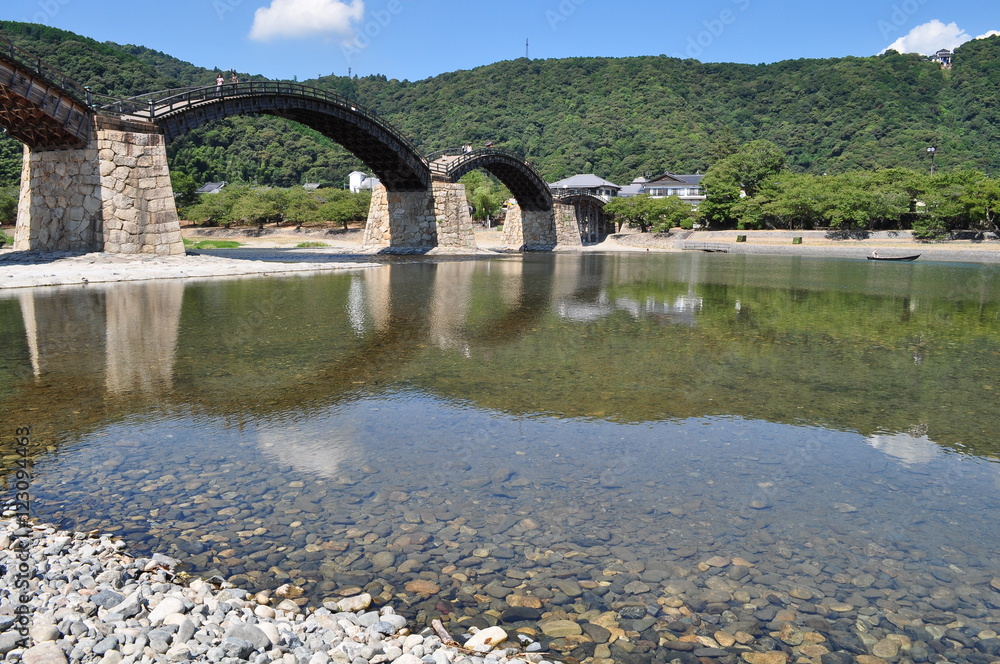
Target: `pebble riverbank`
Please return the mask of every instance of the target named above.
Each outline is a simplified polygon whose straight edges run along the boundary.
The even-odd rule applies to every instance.
[[[370,257],[275,255],[271,252],[270,261],[256,260],[251,257],[232,258],[195,254],[183,256],[153,256],[98,253],[86,254],[58,253],[40,253],[1,251],[0,256],[0,289],[10,289],[55,286],[77,286],[90,284],[175,279],[198,279],[226,277],[293,276],[364,268],[375,266]]]
[[[323,609],[304,610],[288,588],[254,595],[230,585],[197,579],[185,584],[174,571],[178,561],[155,553],[151,558],[132,558],[125,553],[126,543],[110,536],[63,532],[46,525],[25,526],[15,519],[7,519],[0,531],[0,652],[1,661],[29,664],[59,664],[78,663],[121,664],[197,661],[230,664],[279,662],[283,664],[547,664],[538,644],[525,636],[516,648],[517,637],[496,626],[470,634],[462,649],[445,645],[431,630],[411,634],[405,619],[388,606],[372,609],[372,596],[365,594],[324,603]]]
[[[8,518],[0,532],[0,661],[30,664],[144,664],[193,661],[226,664],[384,664],[549,664],[551,660],[569,661],[543,653],[543,638],[533,638],[537,631],[491,626],[456,635],[465,645],[446,644],[429,628],[412,634],[405,619],[388,606],[376,607],[369,593],[324,602],[322,608],[309,609],[291,585],[252,594],[214,578],[189,580],[175,571],[179,561],[159,554],[137,559],[126,554],[126,542],[108,535],[69,534],[47,525],[30,525]],[[941,611],[927,623],[886,616],[893,627],[881,636],[876,613],[858,613],[853,628],[839,633],[831,628],[837,612],[850,611],[849,605],[831,604],[827,612],[811,604],[808,588],[792,591],[798,610],[811,614],[800,624],[777,595],[762,604],[748,602],[743,610],[710,611],[709,603],[676,606],[667,631],[674,635],[643,661],[689,664],[904,664],[924,662],[991,664],[1000,661],[1000,639],[992,629]],[[615,632],[594,622],[581,625],[565,616],[547,619],[540,628],[545,637],[605,640]],[[650,607],[634,606],[638,613],[620,613],[637,630],[636,621],[657,622]],[[580,661],[605,664],[634,661],[628,656],[613,658],[595,651]],[[729,561],[711,559],[707,565],[728,565]],[[993,590],[1000,592],[1000,579],[993,579]],[[539,611],[519,610],[541,618]],[[746,565],[731,568],[746,574]],[[613,627],[626,640],[630,634]]]

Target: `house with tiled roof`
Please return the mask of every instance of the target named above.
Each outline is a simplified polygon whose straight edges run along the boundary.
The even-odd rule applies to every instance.
[[[670,196],[675,196],[694,205],[698,204],[706,199],[705,191],[701,184],[704,175],[699,174],[689,175],[679,175],[668,172],[645,183],[644,188],[646,194],[653,198],[662,198]]]
[[[576,175],[549,185],[552,192],[556,197],[575,195],[591,195],[608,201],[617,196],[622,187],[601,178],[593,174]]]

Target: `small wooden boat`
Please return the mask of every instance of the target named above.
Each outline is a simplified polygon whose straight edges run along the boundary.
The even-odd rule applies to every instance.
[[[914,261],[920,257],[920,253],[916,255],[904,256],[899,257],[879,256],[867,256],[867,260],[888,261],[895,261],[899,262]]]

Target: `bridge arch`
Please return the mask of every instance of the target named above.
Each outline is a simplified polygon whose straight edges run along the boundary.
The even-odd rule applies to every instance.
[[[617,230],[614,222],[604,209],[608,202],[603,198],[589,194],[574,194],[556,197],[553,203],[567,216],[575,217],[583,243],[598,243]]]
[[[88,92],[56,69],[49,67],[33,56],[19,49],[8,41],[0,39],[0,125],[13,137],[35,150],[84,147],[87,143],[90,135],[92,113],[87,103]]]
[[[429,191],[431,180],[428,163],[412,143],[386,121],[356,103],[325,90],[295,83],[275,82],[248,82],[154,94],[117,102],[103,110],[152,122],[160,128],[168,144],[180,136],[213,121],[236,115],[268,115],[288,119],[310,127],[338,143],[371,168],[389,192]]]
[[[546,212],[552,210],[552,195],[546,180],[520,155],[506,149],[489,147],[469,152],[464,152],[458,155],[449,155],[451,150],[440,153],[441,157],[430,163],[432,176],[437,180],[456,183],[465,175],[474,170],[485,170],[495,176],[509,189],[523,211]]]

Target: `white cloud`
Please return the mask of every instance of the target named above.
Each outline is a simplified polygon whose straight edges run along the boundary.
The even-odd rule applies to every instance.
[[[918,53],[924,55],[931,55],[942,49],[954,50],[973,38],[954,22],[946,24],[937,19],[924,24],[916,26],[906,35],[901,37],[891,44],[884,50],[894,50],[901,53]],[[974,39],[980,39],[1000,34],[994,29]]]
[[[326,35],[334,35],[349,39],[353,37],[353,23],[359,22],[364,18],[365,8],[363,0],[350,0],[350,3],[334,0],[272,0],[270,7],[257,9],[249,37],[262,42],[280,38],[296,38]]]

